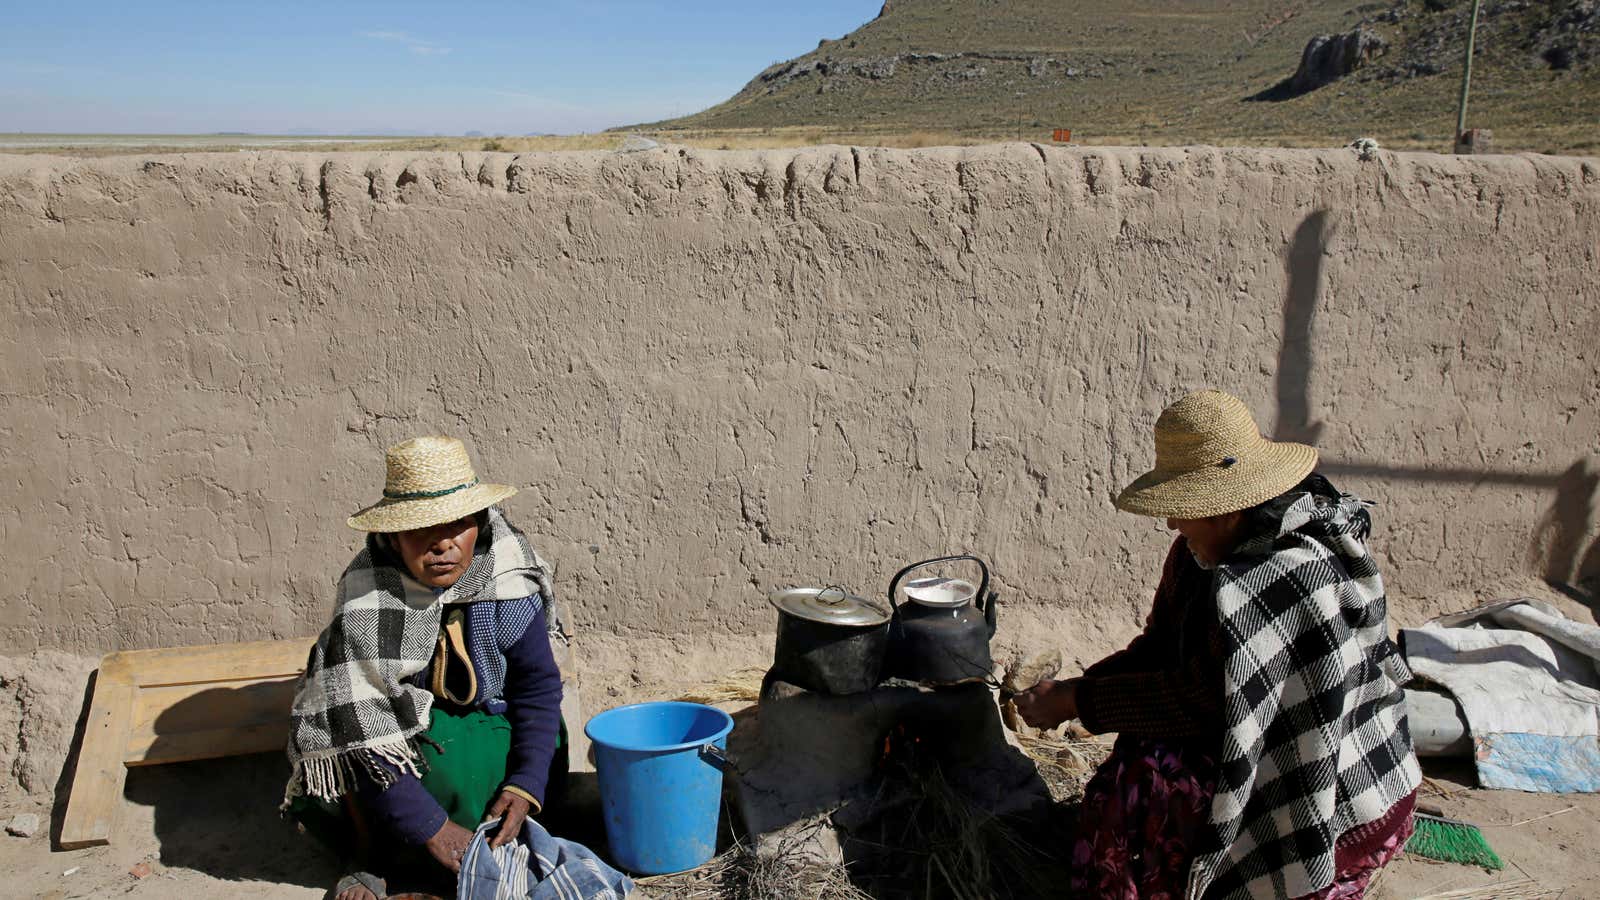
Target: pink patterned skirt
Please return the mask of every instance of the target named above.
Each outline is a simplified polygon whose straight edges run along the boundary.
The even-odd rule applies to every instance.
[[[1215,787],[1215,761],[1207,755],[1183,744],[1125,737],[1118,740],[1111,755],[1087,784],[1072,853],[1071,896],[1104,900],[1174,900],[1183,896],[1195,845],[1208,816]],[[1409,814],[1400,826],[1370,851],[1347,861],[1343,857],[1333,885],[1302,900],[1358,900],[1377,871],[1400,853],[1413,828]]]

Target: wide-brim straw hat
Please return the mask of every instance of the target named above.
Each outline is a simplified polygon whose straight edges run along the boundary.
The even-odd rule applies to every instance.
[[[1276,497],[1295,486],[1315,469],[1319,457],[1316,449],[1303,444],[1265,440],[1243,402],[1228,393],[1208,389],[1187,395],[1163,411],[1155,424],[1156,467],[1135,479],[1114,501],[1118,509],[1143,515],[1184,519],[1201,519],[1247,509]]]
[[[441,436],[429,436],[412,439],[389,448],[385,453],[386,475],[383,499],[349,517],[346,523],[352,528],[367,532],[394,533],[438,525],[481,511],[515,494],[516,488],[501,484],[481,483],[473,468],[465,446],[459,439]]]

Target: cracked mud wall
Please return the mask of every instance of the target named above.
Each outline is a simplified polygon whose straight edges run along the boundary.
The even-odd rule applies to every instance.
[[[0,654],[73,653],[312,634],[326,617],[333,581],[359,543],[343,518],[379,495],[383,446],[426,431],[465,437],[484,475],[523,486],[507,510],[552,561],[576,626],[601,639],[663,638],[690,646],[771,631],[768,588],[834,582],[878,594],[901,563],[971,549],[993,560],[1011,634],[1029,622],[1084,652],[1105,650],[1139,623],[1168,538],[1159,523],[1114,512],[1111,494],[1150,463],[1156,412],[1187,389],[1211,385],[1241,394],[1269,434],[1315,435],[1335,482],[1378,501],[1374,542],[1397,605],[1518,575],[1576,577],[1594,554],[1600,163],[1584,159],[1387,154],[1363,163],[1348,151],[1054,149],[1023,144],[968,149],[508,154],[227,154],[92,160],[0,156],[0,531],[13,569],[0,590]]]

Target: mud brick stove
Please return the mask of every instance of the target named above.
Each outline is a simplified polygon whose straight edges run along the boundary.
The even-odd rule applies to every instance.
[[[943,796],[954,797],[982,815],[1016,815],[1048,805],[1048,789],[1000,719],[989,650],[996,610],[987,567],[975,557],[947,557],[906,567],[890,582],[890,610],[836,588],[781,591],[770,597],[780,616],[774,665],[765,678],[755,711],[743,715],[727,749],[737,773],[732,791],[758,854],[801,854],[823,863],[858,863],[892,842],[924,795],[919,787],[936,781]],[[974,565],[983,573],[978,587],[960,578],[905,576],[924,567]]]

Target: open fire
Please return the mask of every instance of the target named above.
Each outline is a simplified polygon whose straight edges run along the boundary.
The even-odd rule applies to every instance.
[[[882,753],[875,771],[880,775],[895,769],[916,771],[923,739],[918,731],[902,722],[894,724],[884,736],[882,743]]]

